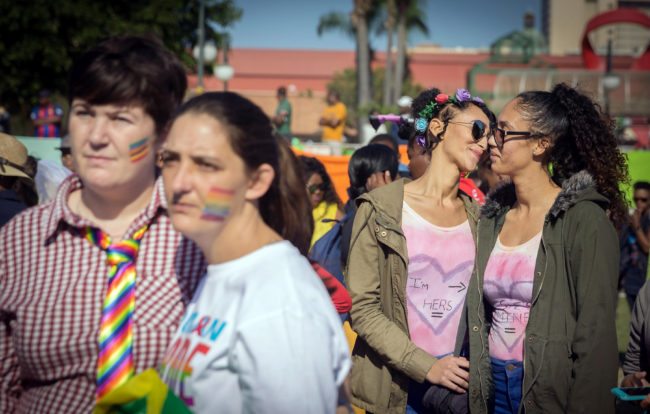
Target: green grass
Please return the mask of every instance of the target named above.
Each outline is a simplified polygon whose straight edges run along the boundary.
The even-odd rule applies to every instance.
[[[617,335],[618,347],[619,353],[624,354],[626,351],[629,337],[630,317],[630,311],[625,297],[618,297],[618,304],[616,314],[616,323]]]
[[[616,325],[620,367],[622,367],[623,358],[626,351],[629,337],[630,321],[631,315],[627,301],[623,294],[623,297],[619,296],[616,313]],[[620,384],[623,377],[623,373],[622,368],[619,367],[617,384]]]

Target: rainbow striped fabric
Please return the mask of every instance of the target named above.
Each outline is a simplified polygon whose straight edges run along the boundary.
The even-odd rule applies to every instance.
[[[106,251],[107,257],[107,263],[110,267],[108,278],[108,288],[104,302],[99,335],[99,353],[97,379],[97,399],[100,399],[112,390],[125,383],[133,376],[134,370],[132,350],[133,332],[133,323],[132,318],[135,307],[135,286],[136,276],[135,263],[141,241],[149,225],[145,225],[134,233],[133,238],[115,243],[111,243],[110,237],[97,228],[88,227],[85,231],[85,236],[88,241]]]

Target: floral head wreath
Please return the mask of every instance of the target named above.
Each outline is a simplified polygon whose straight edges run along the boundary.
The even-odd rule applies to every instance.
[[[469,91],[460,87],[456,92],[455,96],[451,96],[441,93],[437,94],[432,102],[430,102],[418,113],[418,117],[414,120],[414,125],[417,135],[416,139],[419,146],[424,147],[426,146],[426,131],[430,121],[433,116],[434,111],[449,103],[458,105],[459,103],[469,101],[482,104],[485,102],[478,96],[472,97]]]

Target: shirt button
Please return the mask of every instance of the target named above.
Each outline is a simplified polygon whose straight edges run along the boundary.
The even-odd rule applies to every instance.
[[[537,276],[541,276],[542,273],[541,272],[537,272]]]
[[[386,237],[387,236],[387,232],[385,231],[383,231],[379,234],[383,237]]]
[[[376,232],[380,232],[378,231],[380,230],[378,226],[376,226],[375,229]]]
[[[479,327],[477,326],[473,326],[472,329],[474,332],[478,332],[479,331]]]
[[[530,406],[534,405],[533,404],[532,400],[528,399],[527,401],[526,399],[526,405],[530,407]]]

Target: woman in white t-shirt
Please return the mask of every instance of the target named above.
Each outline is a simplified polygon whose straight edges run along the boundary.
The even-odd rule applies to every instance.
[[[164,359],[161,374],[170,388],[196,413],[277,413],[281,412],[328,413],[335,411],[339,389],[350,367],[347,345],[339,320],[323,285],[304,256],[289,242],[304,224],[301,217],[310,212],[306,197],[290,197],[294,191],[283,173],[277,142],[268,117],[253,103],[235,93],[207,93],[186,102],[174,120],[161,154],[161,165],[169,211],[174,228],[200,246],[209,264],[207,273],[196,292]]]

